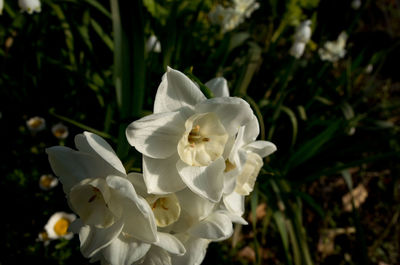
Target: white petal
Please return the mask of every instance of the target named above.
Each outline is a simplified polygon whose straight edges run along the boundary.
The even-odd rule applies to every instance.
[[[46,149],[51,167],[54,172],[63,184],[64,193],[68,193],[72,187],[81,181],[87,178],[92,178],[105,177],[109,174],[115,173],[115,169],[110,167],[97,157],[84,153],[73,150],[67,147],[59,146],[55,146]]]
[[[218,202],[221,198],[223,190],[223,178],[222,173],[225,168],[225,164],[224,159],[220,157],[208,166],[202,167],[189,166],[181,160],[178,161],[177,166],[178,171],[184,183],[195,193],[202,197],[210,200],[214,202]]]
[[[224,204],[228,211],[235,214],[240,216],[243,215],[244,211],[244,198],[246,197],[235,192],[232,192],[231,194],[223,196],[223,200]]]
[[[146,184],[148,193],[157,194],[165,194],[181,190],[186,187],[185,183],[182,181],[177,169],[176,164],[179,159],[178,153],[176,153],[171,156],[165,159],[156,159],[148,157],[143,154],[143,164],[144,180]]]
[[[146,185],[144,181],[143,176],[141,173],[136,173],[132,172],[127,175],[127,179],[133,184],[135,190],[138,195],[144,198],[148,196],[147,189]]]
[[[185,131],[184,119],[182,117],[180,112],[170,112],[166,113],[159,113],[150,115],[142,118],[130,124],[126,130],[127,141],[140,152],[147,156],[154,158],[166,158],[177,152],[177,143]]]
[[[142,265],[172,265],[170,256],[166,251],[161,248],[153,246],[152,246],[146,256],[143,263],[139,263]]]
[[[111,146],[101,137],[95,134],[88,132],[84,132],[83,134],[79,134],[75,136],[75,144],[78,150],[84,152],[92,154],[98,156],[103,159],[105,163],[107,163],[117,171],[120,173],[115,173],[112,175],[125,175],[126,171],[122,163],[115,153]]]
[[[213,240],[214,241],[218,241],[223,240],[228,238],[232,235],[233,231],[233,226],[231,220],[228,215],[221,211],[216,211],[205,219],[190,228],[188,231],[190,234],[196,237]]]
[[[167,251],[173,254],[177,255],[181,255],[185,254],[186,251],[184,246],[183,245],[176,237],[172,235],[167,233],[157,232],[157,233],[159,240],[158,242],[152,243],[155,245],[162,248]]]
[[[257,154],[262,158],[267,156],[271,154],[277,150],[276,146],[271,142],[265,141],[255,141],[245,146],[245,149],[249,151],[253,152]]]
[[[81,244],[81,251],[84,257],[90,257],[97,253],[98,251],[102,249],[108,245],[121,233],[123,226],[123,222],[120,220],[109,227],[104,229],[86,225],[81,227],[79,232],[79,236]]]
[[[102,252],[106,260],[110,263],[114,265],[130,265],[135,262],[144,257],[148,251],[150,249],[151,245],[134,239],[125,237],[121,233],[121,235],[113,240],[111,244],[106,247]]]
[[[258,136],[260,132],[259,123],[257,118],[254,114],[253,117],[244,127],[243,140],[245,144],[255,141]]]
[[[145,200],[137,195],[132,184],[129,180],[115,176],[110,176],[106,179],[108,184],[113,190],[113,198],[117,198],[113,204],[119,204],[122,209],[122,217],[125,221],[125,225],[123,231],[129,235],[148,243],[157,242],[156,227],[154,216],[150,207]]]
[[[184,245],[186,249],[185,255],[181,256],[171,256],[172,260],[172,264],[177,265],[200,265],[202,262],[206,254],[206,251],[210,241],[205,239],[192,237],[188,235],[184,234],[178,234],[177,236],[181,241]]]
[[[189,189],[185,189],[181,191],[176,193],[177,198],[178,197],[180,205],[182,210],[185,210],[186,213],[189,214],[192,220],[197,221],[203,219],[209,215],[214,208],[216,204],[208,200],[201,197],[194,193]]]
[[[195,109],[197,113],[213,112],[216,114],[228,133],[232,135],[236,134],[240,127],[251,121],[253,117],[253,113],[248,103],[241,98],[231,97],[221,97],[209,99],[196,105]]]
[[[205,84],[213,93],[214,97],[229,97],[229,90],[226,79],[222,77],[218,77],[214,78],[205,83]]]
[[[206,100],[206,98],[200,90],[195,83],[182,73],[169,67],[168,67],[167,71],[162,78],[162,81],[158,89],[155,100],[154,107],[154,113],[158,113],[165,112],[175,111],[182,107],[187,107],[192,108],[198,103],[202,101]]]

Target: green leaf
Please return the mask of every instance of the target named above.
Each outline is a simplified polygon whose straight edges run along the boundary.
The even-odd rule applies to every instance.
[[[114,45],[113,41],[110,37],[110,36],[105,33],[101,27],[94,19],[90,19],[91,26],[92,26],[95,31],[107,46],[112,52],[114,49]]]

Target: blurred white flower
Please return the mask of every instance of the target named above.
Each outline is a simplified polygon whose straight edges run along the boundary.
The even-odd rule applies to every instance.
[[[46,174],[48,175],[43,175],[41,176],[39,181],[39,185],[42,190],[49,190],[57,186],[58,184],[58,179],[52,175],[50,174]]]
[[[36,237],[36,242],[43,242],[44,246],[48,246],[50,244],[50,240],[46,231],[44,230],[39,233],[37,239]]]
[[[153,212],[147,201],[136,193],[134,186],[127,175],[124,167],[109,144],[103,138],[88,132],[75,136],[75,144],[78,151],[62,146],[57,146],[46,149],[51,166],[56,175],[60,178],[70,206],[80,217],[71,226],[71,231],[79,233],[82,254],[94,260],[104,260],[114,265],[131,264],[143,258],[153,244],[178,255],[184,254],[185,250],[181,243],[172,235],[158,232]]]
[[[294,42],[289,52],[289,54],[293,56],[298,59],[302,56],[305,50],[306,45],[310,39],[311,37],[311,22],[310,20],[306,20],[301,23],[300,24],[296,29],[296,31],[294,37]]]
[[[146,52],[150,52],[152,51],[158,53],[162,52],[161,51],[161,45],[159,41],[155,35],[151,35],[148,39],[146,43]]]
[[[39,0],[18,0],[18,3],[21,10],[21,12],[28,12],[26,13],[31,14],[34,12],[40,12],[41,10],[41,4]]]
[[[61,139],[59,140],[66,139],[68,137],[69,133],[68,127],[61,123],[57,123],[59,124],[54,125],[51,130],[53,134],[56,138]]]
[[[4,0],[0,0],[0,15],[2,15],[4,6]]]
[[[361,6],[362,2],[361,4],[361,0],[353,0],[351,4],[351,5],[354,10],[358,10]]]
[[[306,44],[307,43],[301,42],[294,42],[289,52],[290,55],[298,59],[302,56],[305,50]]]
[[[368,74],[372,73],[374,66],[373,68],[373,64],[368,64],[364,71],[365,71],[366,74]]]
[[[154,107],[154,114],[145,117],[130,124],[126,131],[128,142],[143,154],[143,165],[144,179],[149,193],[158,194],[165,194],[178,191],[188,187],[195,193],[214,202],[218,202],[221,198],[224,185],[224,179],[221,175],[225,168],[225,162],[232,146],[236,135],[240,127],[252,119],[253,113],[249,105],[243,99],[232,97],[223,97],[207,99],[196,84],[181,72],[168,68],[157,91]],[[167,171],[169,175],[168,179],[164,176]]]
[[[318,52],[320,56],[321,60],[325,60],[333,62],[335,62],[344,57],[346,53],[345,47],[348,36],[346,32],[341,32],[336,41],[329,41],[324,44],[324,47],[319,49]]]
[[[45,129],[46,125],[45,119],[41,117],[37,116],[35,116],[26,121],[26,124],[29,130],[34,133],[38,132],[44,129]]]
[[[229,7],[225,7],[221,5],[217,5],[209,14],[209,18],[211,23],[220,26],[223,33],[233,30],[235,28],[245,20],[245,18],[249,18],[254,11],[259,8],[259,3],[255,2],[255,0],[233,0],[233,5]]]
[[[47,223],[44,228],[46,232],[47,236],[47,238],[51,240],[63,238],[69,240],[73,238],[73,233],[68,231],[68,229],[71,223],[76,219],[76,215],[74,214],[70,214],[63,212],[55,212],[49,219]],[[43,235],[44,240],[46,236],[43,233]]]

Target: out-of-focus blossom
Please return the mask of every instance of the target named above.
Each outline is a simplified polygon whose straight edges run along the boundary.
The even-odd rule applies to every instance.
[[[36,240],[38,242],[43,242],[44,246],[48,246],[50,242],[50,240],[46,231],[44,230],[42,231],[38,234],[38,236]]]
[[[147,52],[151,52],[152,51],[156,53],[160,53],[161,51],[161,45],[159,41],[155,35],[151,35],[148,39],[146,43],[146,50]]]
[[[329,41],[325,43],[323,47],[318,50],[321,60],[335,62],[344,57],[346,53],[345,47],[348,36],[346,32],[342,32],[338,37],[339,38],[335,41]]]
[[[351,5],[354,10],[358,10],[361,6],[362,2],[361,4],[361,0],[353,0],[351,4]]]
[[[300,24],[296,29],[296,31],[294,37],[294,42],[289,52],[289,54],[293,56],[298,59],[302,56],[305,50],[306,45],[309,41],[311,37],[311,22],[310,20],[306,20],[301,23]]]
[[[48,175],[43,175],[41,176],[39,181],[39,185],[42,190],[49,190],[57,186],[58,184],[58,179],[51,174],[46,174]]]
[[[2,15],[4,4],[4,0],[0,0],[0,15]]]
[[[364,71],[365,71],[366,74],[368,74],[372,73],[373,69],[374,68],[372,64],[368,64]]]
[[[57,123],[59,124],[54,125],[51,130],[52,130],[53,135],[57,138],[61,140],[66,139],[68,137],[69,133],[68,127],[61,123]]]
[[[28,12],[26,13],[31,14],[34,12],[40,12],[41,10],[41,4],[39,0],[18,0],[18,3],[21,10],[21,12]]]
[[[46,125],[45,119],[41,117],[37,116],[35,116],[26,121],[26,124],[29,130],[33,133],[39,132],[40,131],[44,129],[45,129]]]
[[[76,219],[76,215],[74,214],[70,214],[63,212],[55,212],[50,218],[44,228],[47,234],[47,237],[51,240],[63,238],[69,240],[73,238],[73,233],[68,231],[68,229],[71,223]]]
[[[217,5],[209,14],[209,18],[211,23],[220,26],[223,33],[233,30],[235,28],[245,20],[245,18],[249,18],[254,11],[259,8],[259,3],[255,2],[255,0],[234,0],[232,6],[225,7],[221,5]]]

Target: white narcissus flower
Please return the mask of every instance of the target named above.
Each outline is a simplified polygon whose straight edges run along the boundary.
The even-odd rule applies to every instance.
[[[46,123],[44,118],[37,116],[35,116],[26,121],[27,128],[33,133],[35,133],[44,130],[46,126]]]
[[[177,254],[184,255],[184,249],[181,243],[173,236],[168,234],[162,235],[157,232],[156,224],[152,210],[147,201],[136,193],[134,186],[130,181],[122,164],[111,147],[100,137],[91,133],[86,132],[75,137],[75,144],[78,151],[62,146],[51,147],[46,150],[52,169],[61,180],[71,208],[81,217],[71,225],[71,230],[79,235],[81,243],[81,250],[84,256],[95,259],[102,259],[114,265],[131,264],[143,258],[153,244],[171,250],[177,250]]]
[[[46,236],[43,236],[43,240],[44,242],[47,238],[51,240],[63,238],[69,240],[73,238],[73,233],[68,231],[68,229],[71,223],[76,219],[76,215],[74,214],[70,214],[63,212],[55,212],[49,219],[47,223],[44,228],[46,232]]]
[[[273,143],[266,141],[255,141],[259,134],[259,124],[256,116],[254,114],[251,120],[246,124],[240,128],[228,158],[225,162],[226,166],[224,172],[225,183],[229,183],[225,186],[223,198],[224,207],[232,214],[233,222],[240,222],[240,220],[235,220],[235,216],[240,217],[244,212],[244,196],[249,195],[253,189],[256,179],[263,164],[263,158],[271,154],[276,151],[276,147]],[[227,82],[224,78],[220,77],[213,79],[206,83],[216,97],[229,97],[229,92]]]
[[[39,187],[43,190],[49,190],[57,186],[58,184],[58,179],[52,175],[50,174],[45,174],[40,177],[39,183]]]
[[[353,0],[351,4],[351,5],[354,10],[358,10],[361,6],[362,2],[361,4],[361,0]]]
[[[67,138],[69,134],[69,132],[68,127],[61,123],[57,123],[59,124],[54,125],[51,130],[54,136],[58,139],[62,140]]]
[[[0,0],[0,15],[2,15],[4,6],[4,0]]]
[[[323,48],[321,48],[318,50],[321,60],[325,60],[333,62],[335,62],[344,57],[346,53],[345,47],[348,36],[345,32],[341,32],[336,41],[329,41],[325,43]]]
[[[291,55],[298,59],[302,56],[305,50],[306,45],[310,39],[311,37],[311,22],[310,20],[306,20],[301,23],[300,24],[296,29],[296,31],[294,37],[294,42],[289,52],[290,54]]]
[[[18,0],[18,3],[21,10],[21,12],[28,12],[26,13],[31,14],[34,12],[40,12],[41,10],[41,4],[39,0]]]
[[[243,15],[247,18],[249,18],[254,11],[259,8],[260,4],[254,0],[233,0],[234,5],[234,9],[238,12]]]
[[[145,117],[130,124],[126,131],[128,142],[143,154],[143,163],[144,179],[149,193],[158,194],[166,194],[176,192],[187,187],[200,196],[217,203],[221,198],[225,183],[222,174],[225,168],[225,161],[228,157],[237,133],[239,129],[253,118],[253,113],[247,102],[240,98],[232,97],[206,98],[195,83],[179,71],[168,68],[157,91],[154,107],[154,114]]]

